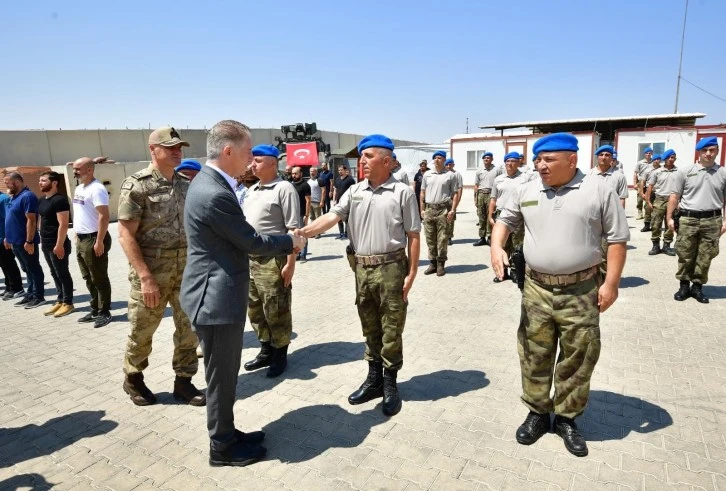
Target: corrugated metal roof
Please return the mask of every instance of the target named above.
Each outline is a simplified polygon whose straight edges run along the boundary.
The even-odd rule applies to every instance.
[[[688,125],[684,123],[695,124],[695,120],[707,116],[703,113],[679,113],[675,114],[664,114],[618,117],[591,118],[551,120],[505,123],[495,124],[489,124],[478,126],[482,129],[489,128],[502,129],[522,127],[531,127],[535,128],[542,127],[580,125],[587,124],[627,122],[644,121],[649,127],[651,122],[659,122],[668,121],[680,123],[682,125]]]

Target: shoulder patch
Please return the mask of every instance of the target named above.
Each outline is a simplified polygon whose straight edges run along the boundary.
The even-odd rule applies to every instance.
[[[122,190],[129,190],[133,189],[133,182],[132,182],[127,179],[128,180],[124,180],[121,187]]]

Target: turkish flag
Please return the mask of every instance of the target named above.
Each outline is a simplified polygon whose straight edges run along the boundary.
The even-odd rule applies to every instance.
[[[287,163],[288,166],[318,166],[318,155],[316,142],[308,142],[306,143],[286,143]]]

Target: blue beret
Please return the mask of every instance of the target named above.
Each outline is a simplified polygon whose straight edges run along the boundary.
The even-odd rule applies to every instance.
[[[653,152],[653,149],[650,147],[646,147],[648,148],[645,148],[643,153]]]
[[[674,150],[670,149],[668,149],[661,155],[662,160],[664,160],[673,155],[676,155],[676,153]]]
[[[392,152],[392,158],[395,160],[397,160],[397,156],[396,156],[395,152]]]
[[[569,133],[554,133],[541,138],[534,143],[533,150],[535,154],[542,152],[571,151],[575,152],[579,151],[577,138]]]
[[[445,160],[445,165],[452,164],[454,164],[454,160],[450,158]]]
[[[360,141],[357,148],[360,155],[365,149],[376,147],[374,148],[382,148],[387,149],[392,151],[394,149],[394,145],[391,139],[383,135],[379,134],[373,134],[365,137]]]
[[[488,156],[493,158],[493,153],[491,152],[485,152],[482,156],[482,158],[484,158]]]
[[[505,162],[510,159],[517,159],[517,161],[520,157],[518,152],[509,152],[504,156],[504,160]]]
[[[175,168],[176,172],[183,170],[190,170],[201,171],[202,166],[198,161],[190,159],[186,159],[181,162],[181,164]]]
[[[599,155],[600,153],[607,152],[614,154],[615,152],[614,147],[610,145],[602,145],[595,151],[595,155]]]
[[[438,156],[440,156],[444,158],[446,158],[446,152],[440,150],[433,153],[432,158],[434,159]]]
[[[533,154],[532,160],[533,162],[537,160],[538,156],[535,154],[534,156]]]
[[[660,160],[662,159],[661,154],[653,154],[652,156],[652,160]]]
[[[270,145],[258,145],[252,148],[252,152],[253,156],[257,157],[268,156],[278,158],[280,153],[277,147]]]
[[[713,136],[711,137],[707,137],[703,138],[698,142],[696,146],[696,150],[702,150],[708,147],[714,146],[718,146],[718,141],[717,137]]]

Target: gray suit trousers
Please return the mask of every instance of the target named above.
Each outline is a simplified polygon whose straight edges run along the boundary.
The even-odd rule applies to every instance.
[[[211,446],[218,451],[222,451],[236,441],[233,408],[236,398],[236,387],[240,368],[244,326],[244,321],[238,324],[216,325],[194,325],[193,329],[198,335],[204,356],[205,375],[207,386],[207,424]]]

